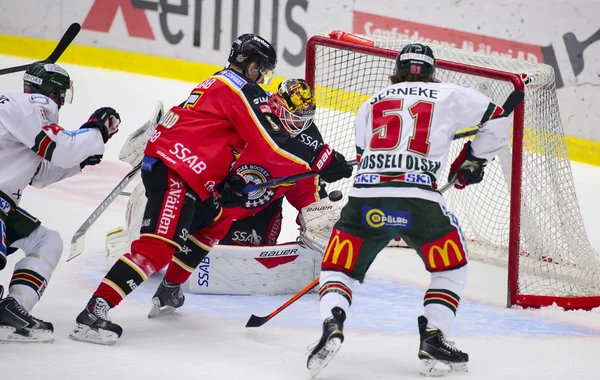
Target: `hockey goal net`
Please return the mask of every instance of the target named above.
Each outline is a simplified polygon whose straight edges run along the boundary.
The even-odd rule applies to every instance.
[[[438,61],[436,74],[437,80],[469,86],[483,92],[500,105],[515,88],[525,89],[525,100],[514,113],[512,139],[494,161],[488,164],[483,182],[460,191],[452,188],[444,194],[449,208],[457,215],[464,233],[468,239],[471,258],[508,266],[508,306],[538,307],[556,304],[566,309],[590,309],[600,305],[600,257],[588,242],[575,192],[564,132],[561,122],[554,81],[554,72],[550,66],[507,58],[480,54],[448,47],[431,45]],[[319,109],[315,120],[325,140],[349,159],[356,156],[353,125],[355,112],[368,97],[388,85],[398,50],[411,41],[388,37],[364,37],[374,42],[371,46],[316,35],[309,40],[307,47],[306,79],[313,86]],[[464,144],[465,139],[456,139],[452,145],[448,162],[452,162]],[[351,179],[329,185],[328,189],[338,189],[347,194],[352,184]],[[448,171],[446,167],[440,178],[445,181]]]

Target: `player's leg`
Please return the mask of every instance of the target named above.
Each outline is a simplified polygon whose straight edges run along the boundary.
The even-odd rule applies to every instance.
[[[438,360],[446,364],[452,363],[454,369],[465,370],[464,363],[468,362],[468,354],[462,352],[446,341],[447,337],[454,322],[461,295],[468,279],[468,253],[465,241],[457,218],[443,206],[437,203],[424,200],[413,199],[406,200],[405,208],[412,212],[412,227],[409,233],[401,235],[418,253],[423,260],[427,269],[431,274],[431,280],[430,285],[424,296],[424,315],[418,318],[418,323],[421,340],[419,358],[424,361],[421,372],[426,375],[447,373],[448,368],[440,370],[436,365]]]
[[[152,299],[153,306],[147,317],[152,318],[171,313],[176,309],[184,305],[185,299],[181,285],[186,282],[195,269],[206,257],[212,248],[227,232],[232,220],[227,216],[228,210],[224,209],[216,216],[203,210],[204,205],[198,204],[200,208],[195,211],[193,220],[186,244],[181,250],[175,253],[159,286]]]
[[[198,195],[189,188],[180,176],[166,167],[159,159],[143,166],[142,175],[148,201],[145,208],[140,238],[132,242],[130,251],[121,257],[112,267],[102,281],[85,308],[76,318],[77,326],[70,336],[72,339],[101,344],[113,344],[122,332],[121,327],[111,322],[108,317],[109,310],[115,307],[154,272],[164,267],[170,260],[173,254],[184,245],[192,220],[195,208],[195,203],[199,201]]]
[[[282,221],[282,210],[283,198],[278,198],[258,213],[252,216],[233,222],[226,236],[218,242],[221,245],[240,245],[245,246],[268,245],[275,245],[281,231]]]
[[[18,207],[12,210],[7,217],[7,238],[10,254],[20,248],[26,255],[16,263],[10,283],[8,296],[0,301],[0,341],[11,342],[53,342],[53,325],[36,318],[29,314],[44,292],[57,265],[61,256],[63,247],[62,239],[58,233],[40,225],[39,220]]]
[[[309,355],[307,366],[313,377],[320,372],[329,362],[339,349],[344,339],[343,332],[343,325],[350,306],[352,302],[352,289],[356,280],[362,282],[369,267],[377,255],[393,237],[393,230],[381,229],[370,229],[363,222],[363,207],[379,207],[383,199],[373,198],[358,198],[350,197],[348,202],[343,209],[339,220],[335,225],[324,253],[321,269],[320,282],[320,312],[323,325],[323,332],[321,338]]]

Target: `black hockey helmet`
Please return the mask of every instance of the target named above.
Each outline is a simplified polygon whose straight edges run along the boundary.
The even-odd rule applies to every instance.
[[[245,70],[253,61],[257,64],[266,84],[270,83],[272,79],[274,70],[277,64],[277,58],[275,49],[268,41],[261,37],[251,33],[240,35],[235,41],[234,41],[229,54],[228,62],[236,65]]]
[[[274,114],[283,122],[283,126],[291,136],[296,136],[308,128],[311,124],[314,118],[316,110],[316,104],[315,99],[310,87],[306,81],[302,79],[288,79],[279,84],[277,91],[270,96],[269,100],[269,104]]]
[[[73,84],[68,73],[63,68],[56,64],[40,61],[29,65],[25,72],[23,79],[24,81],[24,91],[27,93],[37,93],[45,95],[56,102],[59,107],[67,103],[71,103],[73,96]]]
[[[395,74],[420,76],[434,81],[436,62],[432,49],[428,46],[418,43],[413,43],[405,46],[397,55],[395,67]]]

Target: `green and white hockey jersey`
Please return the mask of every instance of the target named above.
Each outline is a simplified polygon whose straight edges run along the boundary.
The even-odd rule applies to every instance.
[[[349,195],[353,197],[390,197],[419,198],[444,203],[444,197],[436,190],[439,177],[445,165],[453,137],[458,130],[482,125],[471,146],[474,156],[490,161],[509,141],[512,117],[507,117],[503,109],[478,91],[458,85],[445,83],[404,82],[389,86],[373,96],[358,109],[355,122],[356,146],[359,164],[354,186]]]
[[[0,96],[0,191],[10,198],[15,204],[19,203],[23,189],[31,183],[34,187],[43,187],[81,172],[79,164],[90,156],[104,154],[104,144],[100,131],[96,129],[82,129],[71,131],[63,130],[58,124],[58,107],[52,100],[42,94],[8,93]]]

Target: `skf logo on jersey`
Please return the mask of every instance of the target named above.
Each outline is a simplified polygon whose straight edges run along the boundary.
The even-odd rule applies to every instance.
[[[4,214],[8,214],[11,209],[11,206],[9,202],[4,199],[0,197],[0,212],[1,210]]]
[[[334,228],[328,245],[323,258],[322,265],[322,269],[338,270],[342,270],[350,274],[354,269],[359,252],[363,242],[363,239],[340,230]]]
[[[429,271],[441,271],[459,267],[467,263],[468,257],[463,248],[463,246],[459,236],[456,230],[454,230],[445,236],[433,242],[424,244],[421,247],[422,254],[424,255],[424,260]]]
[[[380,178],[379,174],[360,174],[355,176],[354,181],[355,183],[366,184],[375,184],[380,183]]]
[[[251,164],[245,164],[236,169],[236,172],[244,178],[248,184],[260,184],[266,182],[271,176],[269,172],[262,166]],[[249,209],[260,207],[266,205],[272,200],[276,193],[276,191],[269,189],[261,189],[248,194],[248,200],[242,207]]]
[[[419,173],[407,173],[405,176],[405,182],[408,183],[422,184],[431,186],[432,184],[432,180],[430,175]]]
[[[411,229],[411,214],[409,211],[391,210],[383,210],[367,206],[363,206],[363,223],[366,227],[375,229],[384,228]]]

